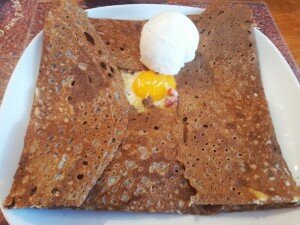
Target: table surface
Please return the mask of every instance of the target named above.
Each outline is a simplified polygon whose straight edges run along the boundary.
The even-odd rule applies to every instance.
[[[300,11],[300,0],[264,0],[270,10],[273,17],[275,21],[295,60],[298,65],[300,64],[300,17],[299,19]],[[148,0],[144,1],[134,0],[102,0],[97,4],[110,5],[116,4],[135,3],[175,3],[179,1],[173,0],[166,1],[162,0]],[[2,89],[5,89],[9,76],[4,77],[0,70],[0,88],[2,85]],[[181,0],[180,3],[183,4],[189,4],[196,5],[199,3],[208,2],[210,1],[196,0],[187,0],[185,1]],[[3,216],[0,211],[0,225],[8,225]],[[0,23],[2,18],[1,10],[2,2],[9,1],[13,0],[0,0]],[[252,0],[235,0],[235,2],[247,2],[249,3],[258,1]],[[38,2],[48,2],[52,0],[35,0]],[[2,98],[3,92],[2,94],[0,90],[0,105]],[[91,2],[94,0],[86,0],[86,2]],[[80,2],[84,2],[84,0],[77,0]],[[0,61],[2,56],[0,55]]]
[[[270,10],[273,17],[280,31],[295,59],[298,65],[300,64],[300,0],[264,0]],[[242,1],[244,0],[239,0]]]

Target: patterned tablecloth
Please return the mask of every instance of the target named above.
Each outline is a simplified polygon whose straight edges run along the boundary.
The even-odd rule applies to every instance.
[[[43,25],[43,21],[48,10],[51,6],[52,2],[51,0],[0,0],[0,105],[2,100],[7,84],[16,64],[24,50],[37,33],[42,30]],[[300,71],[285,43],[265,3],[261,2],[250,2],[244,1],[243,4],[247,4],[253,9],[255,21],[258,27],[277,47],[286,59],[300,82]],[[209,1],[195,0],[171,0],[167,1],[161,0],[151,0],[147,1],[127,0],[78,0],[81,6],[86,9],[105,5],[109,5],[129,3],[166,3],[171,4],[186,5],[205,8],[209,3]],[[7,223],[0,211],[0,225],[7,225]],[[24,76],[26,76],[26,71],[24,71]]]

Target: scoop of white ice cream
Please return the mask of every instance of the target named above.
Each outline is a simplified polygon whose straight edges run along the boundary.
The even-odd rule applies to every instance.
[[[140,44],[141,62],[150,69],[161,74],[177,75],[186,62],[192,61],[195,57],[195,51],[197,50],[199,39],[199,34],[197,29],[192,21],[188,17],[181,13],[171,11],[173,12],[164,12],[157,15],[148,21],[144,26],[142,30]]]

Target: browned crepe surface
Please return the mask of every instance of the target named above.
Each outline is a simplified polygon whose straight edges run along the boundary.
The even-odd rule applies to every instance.
[[[262,86],[257,57],[255,42],[252,35],[252,15],[250,9],[245,6],[236,6],[232,8],[216,5],[202,14],[197,25],[201,34],[201,41],[197,53],[197,57],[183,69],[178,77],[178,90],[180,98],[179,107],[179,115],[183,122],[183,140],[180,144],[178,159],[185,167],[185,176],[198,193],[192,197],[192,202],[196,204],[240,205],[247,204],[269,204],[293,202],[295,196],[299,196],[299,191],[287,167],[277,143],[267,103]]]
[[[84,204],[82,208],[137,211],[153,211],[157,212],[178,211],[192,213],[212,213],[220,211],[236,211],[283,207],[293,206],[293,197],[299,193],[282,157],[276,139],[260,79],[255,46],[252,36],[252,16],[250,10],[244,6],[238,6],[233,9],[225,7],[212,6],[201,16],[191,16],[192,20],[196,23],[201,34],[201,41],[195,60],[187,65],[176,78],[180,95],[179,114],[183,126],[176,131],[183,131],[182,135],[181,148],[179,158],[185,165],[189,174],[188,178],[196,180],[193,176],[201,171],[199,182],[206,182],[206,189],[202,191],[203,203],[200,198],[193,198],[198,205],[198,212],[193,205],[190,209],[180,208],[178,203],[171,207],[165,202],[160,200],[165,198],[165,194],[161,195],[147,191],[137,202],[133,193],[137,186],[131,189],[122,185],[122,178],[116,182],[120,184],[115,194],[109,193],[110,188],[104,185],[100,187],[95,186]],[[100,34],[104,41],[109,41],[108,47],[115,57],[117,65],[123,69],[140,70],[142,66],[139,60],[139,43],[142,21],[124,21],[100,19],[93,19],[92,23],[96,28],[112,26]],[[245,135],[241,136],[235,133],[240,131],[239,116],[246,117],[249,112],[254,117],[242,127],[250,136]],[[112,162],[110,168],[129,158],[134,158],[124,150],[120,150],[119,158]],[[185,189],[179,189],[182,191],[174,199],[179,203],[179,198],[182,202],[187,203],[185,192],[193,193],[195,191],[189,186]],[[98,184],[107,183],[109,175],[113,177],[112,170],[103,175]],[[261,203],[255,195],[263,194],[255,191],[262,191],[269,200]],[[159,206],[151,204],[144,205],[143,201],[153,202],[153,198],[165,204]],[[125,43],[119,34],[124,28],[129,31]],[[121,54],[117,53],[118,47],[126,46]],[[154,156],[150,155],[147,164],[155,161]],[[123,192],[128,197],[126,202],[121,201]],[[138,154],[135,147],[129,150],[134,155]],[[202,188],[194,184],[198,195]],[[136,123],[137,128],[142,129],[143,125],[136,122],[129,122]],[[135,144],[136,138],[125,139]],[[130,123],[127,133],[134,133],[131,127]],[[134,56],[129,60],[125,57],[129,54]],[[141,183],[141,178],[135,180],[137,185]],[[169,127],[161,136],[169,131],[174,128]],[[168,188],[179,185],[173,182]],[[209,25],[210,30],[203,31]],[[211,38],[212,31],[217,32]],[[109,196],[113,203],[104,196]],[[263,177],[263,182],[258,180]],[[243,148],[242,152],[237,150]]]
[[[183,169],[176,160],[177,154],[176,128],[175,130],[177,114],[175,107],[167,109],[161,109],[153,108],[145,113],[139,113],[133,108],[130,114],[128,128],[119,151],[115,157],[91,191],[82,207],[86,209],[113,210],[137,211],[160,212],[186,212],[190,210],[189,203],[190,196],[195,194],[194,190],[190,187],[183,175]]]
[[[127,125],[127,116],[128,106],[125,98],[121,76],[117,68],[109,57],[106,47],[82,10],[68,1],[61,1],[61,6],[51,10],[45,22],[43,50],[42,59],[37,84],[31,117],[25,140],[25,145],[10,195],[3,205],[10,208],[41,207],[80,206],[112,158],[120,143]]]
[[[106,44],[117,64],[117,67],[121,69],[131,70],[138,71],[146,69],[140,62],[140,52],[138,51],[139,47],[139,43],[141,34],[141,30],[145,22],[145,21],[116,20],[115,20],[111,19],[89,19]]]
[[[174,107],[166,109],[153,108],[144,113],[139,113],[133,108],[130,113],[128,127],[119,150],[116,155],[94,187],[93,187],[85,201],[80,208],[87,210],[108,210],[138,212],[167,212],[191,214],[212,214],[221,211],[238,211],[243,210],[241,207],[229,208],[217,205],[213,206],[197,205],[190,206],[190,196],[194,195],[195,191],[184,177],[183,172],[183,168],[177,161],[178,149],[177,142],[178,138],[177,127],[177,109]]]

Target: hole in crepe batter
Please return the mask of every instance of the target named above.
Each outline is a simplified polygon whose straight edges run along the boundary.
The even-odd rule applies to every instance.
[[[110,65],[110,69],[113,74],[115,71],[113,67],[111,66]]]
[[[94,45],[95,44],[94,39],[89,33],[85,32],[84,33],[84,34],[87,40],[88,41]]]
[[[105,43],[108,45],[110,45],[110,42],[108,41]]]
[[[75,85],[75,81],[76,80],[72,81],[71,86],[74,86]]]
[[[72,101],[73,98],[70,96],[68,96],[67,99],[68,101]]]
[[[67,69],[63,67],[62,69],[61,67],[61,71],[60,69],[61,73],[65,73]]]
[[[93,83],[92,77],[88,76],[90,77],[88,77],[89,83]]]
[[[57,189],[59,188],[55,188],[51,190],[51,193],[56,196],[58,196],[62,193]]]
[[[87,123],[87,121],[85,121],[81,124],[86,125]]]
[[[34,189],[33,187],[30,193],[30,196],[33,196],[36,192],[37,191],[37,187],[35,185]]]
[[[56,71],[57,70],[57,66],[55,64],[51,64],[51,66],[50,66],[53,71]]]
[[[154,126],[154,130],[158,130],[160,128],[158,126]]]
[[[108,73],[108,77],[112,77],[113,76],[112,73]]]
[[[98,50],[98,54],[101,55],[102,55],[102,51],[100,50]]]
[[[78,174],[77,177],[78,180],[82,180],[84,177],[84,175],[82,174]]]
[[[88,165],[88,162],[87,161],[83,161],[82,164],[84,165]]]
[[[14,197],[9,205],[6,205],[7,208],[14,208],[16,201],[15,203],[15,199]]]
[[[175,166],[174,170],[175,172],[176,173],[180,173],[181,170],[179,166]]]
[[[150,188],[151,193],[153,190],[154,192],[155,185],[152,185]]]
[[[107,68],[106,64],[104,63],[106,62],[100,62],[100,66],[104,69],[106,70]]]
[[[94,110],[95,113],[97,114],[101,112],[101,108],[98,106],[96,106]]]
[[[49,137],[48,135],[48,140],[51,141],[55,140],[55,137],[51,135]]]
[[[126,50],[122,47],[120,47],[120,50],[122,51]]]

